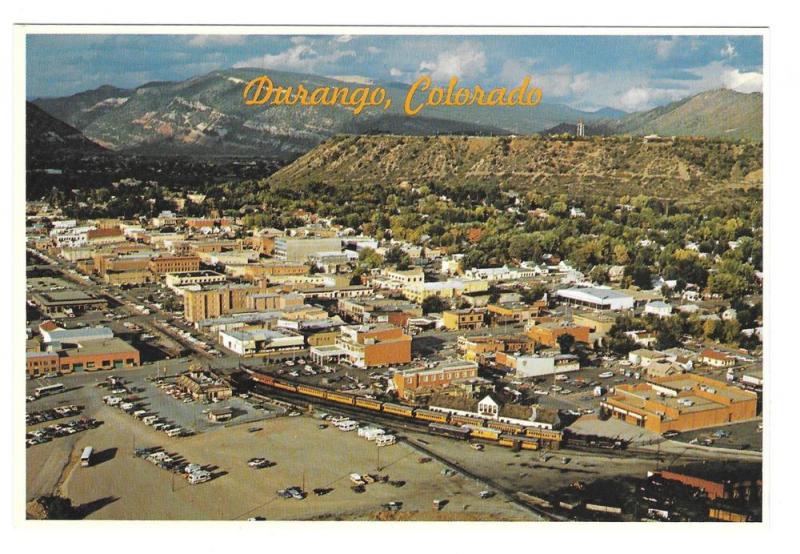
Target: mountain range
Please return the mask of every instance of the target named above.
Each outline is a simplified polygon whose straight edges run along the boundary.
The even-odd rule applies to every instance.
[[[570,132],[578,120],[586,121],[587,134],[632,134],[693,135],[761,140],[762,97],[760,93],[744,94],[728,90],[708,91],[652,110],[630,114],[610,108],[587,112],[559,104],[543,103],[533,109],[506,107],[427,107],[424,117],[407,117],[400,110],[408,86],[401,83],[379,83],[395,101],[389,110],[368,108],[357,117],[345,107],[246,106],[242,99],[243,86],[252,78],[267,73],[276,85],[293,86],[302,83],[309,89],[320,86],[359,86],[351,82],[323,76],[248,68],[215,71],[179,82],[151,82],[132,89],[105,86],[65,97],[35,99],[32,104],[80,133],[90,142],[112,151],[138,154],[220,156],[253,156],[286,161],[294,159],[337,134],[464,135],[523,135],[547,132]],[[48,131],[29,127],[29,131],[43,134],[30,140],[46,140]]]

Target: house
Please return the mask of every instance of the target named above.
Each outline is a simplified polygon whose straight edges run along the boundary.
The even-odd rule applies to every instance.
[[[672,306],[666,302],[660,301],[654,301],[647,304],[644,309],[644,314],[650,314],[655,315],[659,317],[669,317],[672,313]]]
[[[698,359],[699,362],[717,368],[724,368],[733,367],[736,362],[735,358],[727,354],[718,351],[707,349],[702,351]]]

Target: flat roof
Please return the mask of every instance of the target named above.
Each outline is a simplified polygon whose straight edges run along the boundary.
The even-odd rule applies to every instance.
[[[78,347],[69,348],[64,350],[67,355],[74,356],[108,354],[121,353],[138,353],[138,350],[120,338],[116,337],[110,339],[96,340],[80,344]]]

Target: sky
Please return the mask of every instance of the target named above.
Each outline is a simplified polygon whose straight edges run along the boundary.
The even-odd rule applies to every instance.
[[[518,85],[525,75],[531,75],[533,84],[542,88],[544,103],[560,103],[591,111],[608,106],[628,112],[649,109],[708,89],[727,88],[743,92],[762,91],[763,53],[761,36],[572,36],[560,35],[498,36],[258,35],[28,35],[27,40],[27,98],[66,96],[107,84],[130,89],[151,81],[177,81],[231,67],[255,67],[330,76],[363,76],[374,80],[410,83],[424,73],[443,83],[455,75],[465,83],[489,87]]]

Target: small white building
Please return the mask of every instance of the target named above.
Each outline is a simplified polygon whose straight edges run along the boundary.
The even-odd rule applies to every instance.
[[[660,301],[654,301],[647,304],[644,309],[644,313],[648,314],[652,314],[661,317],[667,317],[671,316],[672,312],[672,306],[666,302]]]

